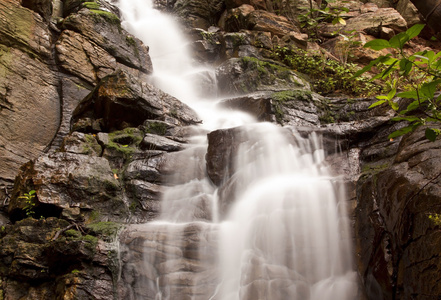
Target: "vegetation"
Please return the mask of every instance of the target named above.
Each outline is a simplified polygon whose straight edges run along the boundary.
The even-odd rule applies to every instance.
[[[299,15],[298,19],[301,28],[303,28],[312,40],[320,40],[319,28],[320,24],[324,22],[328,22],[334,24],[340,23],[344,25],[347,23],[342,16],[343,13],[349,12],[349,9],[343,6],[329,5],[336,2],[336,0],[327,0],[328,6],[321,8],[314,8],[312,4],[312,0],[309,0],[310,7],[306,9],[306,13]],[[342,2],[348,2],[346,1],[339,1]]]
[[[32,190],[19,197],[20,199],[24,199],[25,203],[25,205],[23,209],[24,210],[27,217],[34,217],[35,213],[34,209],[36,204],[35,201],[36,191],[34,190]]]
[[[390,49],[394,55],[390,54],[380,56],[355,74],[354,78],[358,78],[362,74],[373,69],[373,67],[379,67],[379,71],[372,79],[381,79],[386,81],[390,87],[388,93],[384,95],[377,96],[378,101],[371,105],[371,108],[384,104],[386,104],[398,114],[391,120],[396,121],[406,121],[408,125],[396,131],[389,135],[391,139],[413,131],[417,128],[422,125],[437,123],[441,122],[441,114],[439,110],[441,103],[441,95],[436,94],[441,84],[441,52],[436,53],[430,50],[426,50],[411,54],[406,54],[404,48],[411,39],[419,35],[425,25],[417,24],[406,31],[396,35],[389,40],[377,39],[366,43],[365,46],[374,50]],[[428,127],[425,132],[426,138],[433,142],[441,132],[441,129]]]
[[[344,64],[338,61],[328,58],[319,51],[311,52],[299,49],[291,49],[287,47],[276,47],[274,51],[275,58],[279,59],[291,68],[308,76],[311,80],[314,90],[321,94],[328,94],[337,91],[350,95],[357,96],[368,96],[380,92],[383,87],[370,81],[368,77],[362,76],[354,77],[359,67],[355,64]]]

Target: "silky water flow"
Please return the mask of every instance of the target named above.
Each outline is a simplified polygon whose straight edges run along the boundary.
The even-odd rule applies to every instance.
[[[319,136],[313,134],[303,138],[292,129],[279,127],[269,123],[258,123],[250,116],[240,112],[224,111],[217,107],[215,98],[202,97],[193,83],[195,74],[211,74],[206,69],[196,68],[187,49],[188,44],[172,17],[155,10],[150,0],[119,0],[118,5],[123,15],[123,26],[149,46],[154,67],[153,84],[191,106],[203,121],[201,135],[195,135],[187,149],[174,154],[172,161],[178,162],[175,174],[171,175],[163,189],[160,216],[154,221],[143,224],[129,226],[121,239],[121,248],[125,252],[122,264],[119,291],[120,299],[190,300],[354,300],[357,293],[357,276],[353,270],[350,232],[343,189],[328,172]],[[205,156],[207,151],[206,132],[234,127],[239,141],[230,177],[220,192],[206,176]]]

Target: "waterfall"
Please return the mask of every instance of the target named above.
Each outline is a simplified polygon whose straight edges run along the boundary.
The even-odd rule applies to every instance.
[[[132,225],[123,242],[130,244],[131,259],[124,261],[123,275],[125,280],[121,298],[133,299],[172,300],[186,299],[199,300],[276,300],[299,299],[324,300],[328,299],[351,300],[356,298],[357,280],[352,264],[351,239],[343,189],[328,172],[319,136],[312,134],[306,138],[296,133],[294,129],[282,128],[270,123],[258,123],[250,116],[241,112],[223,111],[216,106],[216,99],[200,96],[192,81],[194,73],[211,71],[195,65],[188,50],[188,43],[172,18],[155,10],[149,0],[119,0],[118,5],[123,15],[123,26],[149,46],[155,72],[151,81],[163,90],[191,106],[204,122],[201,126],[208,132],[221,129],[238,128],[238,144],[232,165],[233,170],[228,184],[220,192],[206,175],[205,156],[207,152],[207,140],[205,135],[195,137],[191,146],[177,154],[179,160],[188,163],[170,177],[164,188],[161,213],[157,220],[146,224]]]

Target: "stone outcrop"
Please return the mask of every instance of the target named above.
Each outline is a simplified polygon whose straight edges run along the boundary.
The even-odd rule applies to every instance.
[[[57,73],[51,65],[53,61],[51,51],[51,31],[40,15],[19,5],[17,1],[8,1],[0,2],[0,71],[2,80],[0,82],[0,132],[0,174],[1,185],[13,180],[19,167],[30,159],[38,157],[52,141],[57,131],[60,121],[60,96],[58,92],[59,80]]]
[[[20,165],[37,157],[52,146],[60,146],[61,140],[69,131],[72,110],[100,79],[118,69],[124,69],[128,72],[140,74],[148,74],[152,72],[152,66],[148,52],[148,48],[122,28],[118,16],[111,12],[106,1],[94,3],[93,9],[89,9],[80,1],[65,1],[65,20],[57,26],[49,18],[52,7],[51,1],[23,1],[23,7],[19,2],[7,0],[0,3],[0,68],[3,80],[0,84],[0,128],[8,128],[0,132],[0,184],[9,188]]]
[[[137,224],[156,220],[161,209],[161,197],[169,184],[204,178],[207,171],[212,184],[209,188],[219,188],[219,209],[222,215],[228,211],[236,182],[234,160],[238,147],[249,139],[240,128],[224,129],[208,133],[208,150],[191,148],[187,142],[199,119],[189,107],[150,84],[148,76],[153,70],[147,46],[122,28],[118,10],[106,1],[64,0],[60,9],[60,1],[34,0],[2,0],[0,6],[0,200],[4,214],[0,216],[0,298],[11,299],[106,299],[113,296],[155,299],[157,287],[190,297],[194,291],[204,300],[217,288],[209,284],[214,277],[216,231],[207,231],[202,224],[176,229],[185,233],[183,253],[174,243],[165,249],[158,249],[157,239],[174,239],[179,233],[157,228],[152,232]],[[439,164],[440,142],[431,143],[424,139],[423,128],[396,141],[387,139],[387,135],[400,127],[402,123],[389,124],[392,112],[383,107],[367,109],[374,99],[349,99],[345,97],[325,97],[313,92],[305,77],[276,60],[274,49],[280,47],[322,50],[290,20],[305,12],[300,6],[309,6],[308,1],[296,1],[299,7],[277,7],[283,3],[255,0],[180,0],[168,2],[157,1],[156,5],[177,15],[192,37],[198,60],[216,65],[216,80],[205,73],[196,75],[203,95],[219,95],[225,98],[219,105],[224,108],[244,111],[259,120],[297,128],[297,134],[305,135],[314,130],[322,134],[330,166],[347,187],[355,228],[356,256],[365,299],[431,299],[441,294],[437,280],[441,278],[439,228],[427,216],[440,213]],[[390,0],[364,4],[356,0],[345,3],[350,12],[342,14],[346,21],[346,26],[328,24],[321,29],[324,36],[332,36],[334,31],[359,30],[362,43],[376,37],[388,37],[417,22],[416,15],[400,0],[395,11]],[[121,249],[119,262],[114,240],[124,223],[130,224],[121,239],[128,247]],[[200,197],[197,207],[198,220],[212,219],[212,212],[204,207],[207,199]],[[210,241],[203,257],[205,265],[196,260],[195,251],[200,238]],[[158,261],[125,264],[128,260],[138,262],[146,252],[149,258],[160,257]],[[354,52],[359,61],[372,59],[374,53]],[[136,289],[141,282],[149,282],[151,290]],[[334,43],[323,54],[332,59]],[[189,168],[186,159],[199,161],[193,168]],[[122,281],[117,282],[121,270]]]
[[[398,143],[389,142],[388,148],[394,149],[393,153],[382,150],[383,155],[389,154],[388,158],[379,159],[378,155],[367,155],[368,149],[362,151],[365,172],[357,184],[358,205],[356,211],[356,222],[357,252],[359,259],[360,270],[369,299],[391,299],[395,298],[406,299],[416,295],[427,299],[435,297],[440,293],[437,282],[440,275],[439,254],[440,242],[435,224],[429,219],[429,215],[439,213],[440,192],[439,187],[440,167],[437,162],[440,152],[440,141],[430,142],[424,137],[423,128],[405,137]]]

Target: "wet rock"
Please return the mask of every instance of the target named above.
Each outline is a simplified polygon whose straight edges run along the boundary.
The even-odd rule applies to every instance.
[[[22,0],[22,3],[21,3],[23,7],[26,7],[40,14],[43,19],[47,21],[51,19],[50,18],[52,14],[52,0]]]
[[[60,125],[56,136],[53,141],[51,145],[51,149],[54,150],[58,149],[61,145],[64,138],[70,133],[71,129],[71,119],[72,113],[82,99],[83,99],[92,91],[93,87],[82,80],[76,77],[72,76],[66,76],[61,79],[61,97],[63,105],[62,104],[61,118]]]
[[[439,278],[439,266],[437,258],[441,241],[435,236],[435,225],[429,220],[428,215],[439,212],[438,205],[440,192],[437,184],[441,168],[436,161],[440,153],[439,149],[440,145],[439,141],[433,143],[426,140],[424,136],[424,129],[422,128],[404,137],[401,141],[392,165],[370,170],[357,184],[358,206],[356,213],[357,249],[360,259],[360,271],[363,277],[368,297],[398,297],[408,298],[412,295],[424,295],[430,297],[439,293],[434,278]]]
[[[207,1],[195,0],[177,0],[174,4],[173,8],[173,12],[180,18],[182,23],[186,24],[190,28],[201,28],[205,30],[212,26],[217,24],[217,21],[224,8],[224,2],[219,0],[211,0]]]
[[[138,39],[132,36],[121,27],[119,18],[114,13],[97,10],[82,9],[78,13],[69,15],[63,22],[63,28],[77,32],[99,46],[111,55],[115,57],[116,61],[135,69],[137,69],[145,73],[152,73],[152,64],[148,52],[148,48]]]
[[[74,132],[65,138],[61,147],[61,151],[66,152],[72,153],[81,154],[92,156],[100,156],[102,152],[102,149],[95,137],[93,135],[76,132]]]
[[[47,23],[43,21],[42,17],[38,14],[30,10],[19,5],[19,1],[5,0],[0,5],[0,30],[1,44],[13,48],[18,49],[35,57],[46,58],[51,57],[51,36]]]
[[[275,121],[274,114],[272,107],[272,99],[269,94],[259,93],[261,94],[249,94],[245,96],[224,100],[219,104],[223,107],[239,110],[246,112],[254,116],[257,120],[262,121]]]
[[[238,95],[260,91],[277,91],[293,89],[309,89],[309,85],[300,75],[289,69],[280,65],[273,61],[261,60],[251,57],[244,57],[240,58],[234,58],[230,59],[217,68],[216,72],[220,91],[222,91],[222,95]]]
[[[142,149],[155,150],[163,150],[168,152],[177,151],[181,150],[183,148],[182,144],[169,139],[165,137],[163,137],[156,135],[147,133],[144,137],[140,144],[140,148]]]
[[[116,59],[103,49],[96,44],[89,42],[89,40],[82,35],[65,29],[56,44],[57,55],[60,65],[65,71],[74,75],[86,81],[91,84],[96,84],[101,78],[114,72],[117,66]]]
[[[127,216],[128,212],[122,197],[121,185],[115,177],[107,160],[101,157],[97,157],[65,152],[60,152],[39,157],[35,162],[25,165],[15,184],[15,190],[9,206],[9,212],[12,219],[16,220],[20,218],[23,208],[26,204],[24,199],[18,197],[33,188],[36,192],[36,211],[40,205],[49,205],[54,208],[53,212],[55,217],[59,217],[61,210],[75,207],[79,207],[87,219],[102,220],[112,219],[121,220]]]
[[[56,74],[49,68],[47,64],[38,59],[32,59],[26,53],[14,48],[7,48],[0,44],[0,71],[2,78],[0,85],[0,127],[4,129],[0,133],[0,174],[1,180],[12,181],[20,166],[24,163],[39,156],[49,146],[57,131],[60,120],[60,100],[57,89],[58,81]],[[0,22],[4,19],[0,16]],[[0,25],[1,29],[5,27]]]
[[[199,121],[197,116],[189,107],[178,100],[147,83],[139,80],[126,72],[120,70],[102,79],[95,89],[84,99],[81,102],[73,113],[73,124],[85,118],[102,119],[104,131],[120,129],[127,127],[135,127],[142,124],[147,119],[172,120],[177,124],[193,124]]]
[[[208,175],[214,184],[219,185],[227,180],[235,171],[235,156],[241,143],[247,140],[246,136],[242,135],[242,129],[239,127],[229,129],[223,129],[214,131],[208,134],[208,147],[206,157]]]

